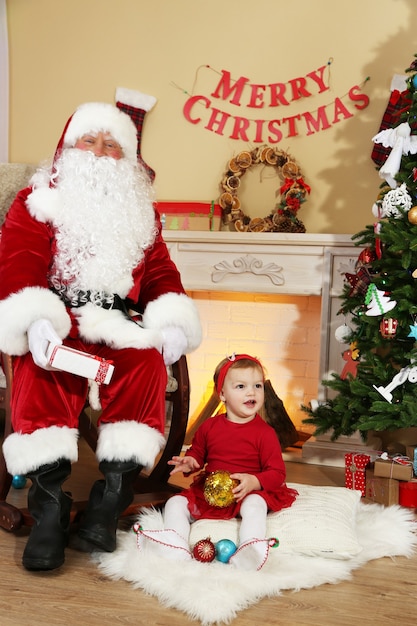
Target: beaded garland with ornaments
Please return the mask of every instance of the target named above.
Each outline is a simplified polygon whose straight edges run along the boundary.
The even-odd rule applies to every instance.
[[[302,233],[306,231],[304,224],[297,218],[297,213],[311,191],[310,186],[306,184],[302,176],[300,167],[292,156],[286,152],[266,145],[262,145],[252,151],[242,151],[229,161],[221,183],[222,192],[219,198],[219,203],[222,209],[223,222],[238,232],[281,232]],[[249,218],[242,209],[238,193],[242,178],[249,168],[257,165],[270,166],[274,168],[282,182],[280,189],[281,199],[278,205],[264,217]]]

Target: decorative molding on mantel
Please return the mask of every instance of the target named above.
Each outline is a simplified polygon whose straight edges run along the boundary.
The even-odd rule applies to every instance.
[[[193,291],[204,290],[283,294],[306,295],[322,295],[324,280],[328,280],[325,258],[326,251],[336,248],[355,248],[350,235],[275,233],[235,233],[228,231],[176,231],[166,230],[163,234],[171,255],[180,271],[185,289]]]
[[[285,285],[285,279],[282,273],[283,268],[273,263],[264,264],[261,260],[249,254],[234,259],[232,264],[225,260],[215,265],[212,274],[212,279],[214,283],[217,283],[224,279],[227,275],[231,274],[235,275],[245,273],[250,273],[256,276],[268,276],[272,283],[277,286]]]

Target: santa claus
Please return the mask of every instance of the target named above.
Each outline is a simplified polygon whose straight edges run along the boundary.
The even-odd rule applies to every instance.
[[[60,344],[112,361],[115,369],[110,383],[99,387],[101,410],[98,426],[97,460],[104,479],[95,483],[78,533],[87,546],[107,551],[115,550],[118,517],[133,499],[132,483],[143,466],[151,467],[164,442],[166,366],[199,346],[201,335],[199,317],[193,301],[185,294],[180,277],[163,240],[149,170],[140,158],[140,133],[131,116],[124,112],[117,93],[118,106],[102,103],[88,103],[79,107],[67,122],[51,165],[39,168],[27,188],[20,191],[9,210],[1,232],[0,255],[0,351],[14,355],[14,377],[12,403],[13,433],[6,438],[3,448],[8,470],[12,475],[27,475],[32,481],[27,501],[34,523],[23,556],[23,565],[29,570],[48,570],[62,566],[68,537],[71,499],[61,488],[78,456],[78,418],[88,393],[88,379],[50,368],[46,349]],[[122,89],[123,102],[129,110],[145,110],[152,97]],[[141,323],[132,320],[131,311],[141,313]]]

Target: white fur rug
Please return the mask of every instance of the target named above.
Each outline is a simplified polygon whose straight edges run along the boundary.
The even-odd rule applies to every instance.
[[[103,573],[114,579],[123,579],[157,598],[162,605],[182,611],[203,626],[230,623],[240,611],[257,602],[263,597],[278,596],[284,590],[298,590],[317,586],[326,583],[337,583],[350,578],[351,572],[371,560],[383,557],[411,556],[417,544],[416,521],[412,510],[396,506],[387,507],[377,504],[365,504],[360,501],[360,494],[343,488],[329,487],[311,487],[304,485],[291,484],[300,494],[292,508],[268,516],[268,530],[280,539],[280,546],[271,550],[266,565],[259,572],[246,572],[235,570],[217,561],[207,564],[194,561],[177,563],[157,557],[146,550],[138,550],[134,531],[119,532],[117,550],[111,554],[96,553],[93,557]],[[190,541],[191,546],[199,539],[210,536],[214,542],[223,537],[236,540],[238,525],[236,520],[217,522],[201,520],[193,525]],[[162,528],[162,515],[154,509],[143,509],[139,517],[142,527],[148,530]]]

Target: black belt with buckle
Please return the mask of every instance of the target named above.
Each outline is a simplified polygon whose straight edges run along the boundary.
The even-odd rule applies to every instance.
[[[125,301],[117,294],[112,294],[108,301],[102,299],[98,301],[91,298],[91,291],[82,291],[78,292],[77,297],[70,300],[62,293],[55,291],[63,301],[65,305],[71,308],[79,308],[90,302],[96,306],[109,310],[112,309],[119,310],[124,314],[127,319],[131,320],[131,316],[129,315],[129,311]]]

